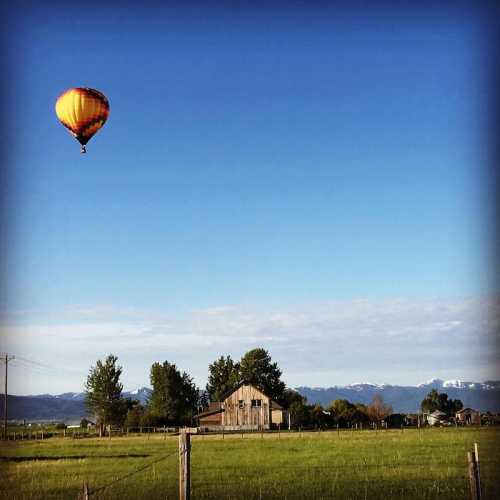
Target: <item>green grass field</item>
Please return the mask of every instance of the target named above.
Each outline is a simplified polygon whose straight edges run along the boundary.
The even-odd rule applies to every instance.
[[[489,500],[500,498],[500,429],[490,428],[431,429],[424,430],[333,432],[280,434],[249,435],[214,436],[192,436],[191,490],[193,499],[367,499],[469,499],[466,452],[477,442],[479,447],[483,498]],[[45,440],[3,443],[0,452],[1,498],[16,499],[77,499],[83,480],[87,480],[92,491],[168,454],[172,456],[91,496],[90,498],[149,499],[178,499],[178,438],[150,435],[149,439],[144,436],[107,439],[89,439],[54,438]]]

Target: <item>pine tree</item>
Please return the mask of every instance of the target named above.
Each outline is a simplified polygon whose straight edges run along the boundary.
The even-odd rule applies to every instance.
[[[239,365],[240,379],[256,385],[262,389],[266,394],[279,403],[283,402],[285,389],[285,383],[281,381],[281,372],[276,362],[273,363],[270,355],[264,348],[257,348],[247,352],[241,360]]]
[[[230,356],[225,357],[221,356],[220,358],[209,365],[209,372],[208,383],[206,388],[210,401],[214,402],[222,400],[223,396],[233,390],[239,384],[239,367],[237,363],[234,363]]]

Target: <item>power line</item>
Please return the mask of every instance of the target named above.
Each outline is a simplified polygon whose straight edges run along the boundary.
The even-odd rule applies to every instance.
[[[82,371],[65,368],[61,366],[52,366],[30,359],[26,358],[22,356],[16,356],[16,361],[13,366],[21,367],[32,371],[36,373],[48,375],[57,375],[63,373],[82,375]]]

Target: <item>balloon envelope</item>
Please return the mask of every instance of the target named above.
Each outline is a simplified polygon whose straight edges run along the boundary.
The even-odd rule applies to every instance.
[[[55,107],[56,114],[59,120],[82,145],[82,152],[86,152],[84,147],[91,138],[105,123],[109,115],[109,103],[105,95],[95,89],[87,88],[72,88],[63,93],[57,100]]]

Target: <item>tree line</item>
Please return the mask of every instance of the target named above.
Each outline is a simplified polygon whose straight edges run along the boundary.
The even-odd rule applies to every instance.
[[[189,374],[178,369],[176,365],[167,361],[153,363],[150,369],[150,382],[152,391],[145,406],[137,400],[122,397],[123,386],[120,380],[123,369],[118,363],[118,358],[111,354],[91,368],[85,384],[86,404],[89,410],[95,416],[100,435],[106,426],[144,427],[193,425],[196,415],[208,406],[210,402],[221,401],[243,381],[256,385],[288,411],[291,423],[295,427],[340,428],[398,419],[402,421],[403,415],[394,414],[391,406],[385,404],[381,395],[376,394],[370,404],[353,403],[345,399],[337,399],[325,407],[318,404],[309,404],[301,394],[287,387],[281,378],[282,372],[265,349],[257,348],[246,352],[239,361],[235,361],[229,356],[222,356],[208,366],[208,383],[203,391],[198,388]],[[422,411],[428,413],[438,409],[451,416],[463,406],[460,400],[450,400],[447,395],[432,390],[421,404]]]
[[[118,363],[118,358],[112,354],[108,355],[104,361],[99,360],[91,369],[85,383],[86,401],[87,408],[95,417],[100,434],[108,425],[134,427],[192,425],[195,416],[213,401],[220,401],[224,395],[232,391],[242,380],[260,386],[265,393],[280,403],[286,405],[290,390],[286,389],[286,385],[281,379],[282,372],[265,349],[257,348],[249,351],[237,362],[233,361],[230,356],[222,356],[209,365],[208,383],[205,390],[201,390],[195,385],[191,376],[186,372],[181,372],[176,365],[167,361],[154,363],[150,370],[150,383],[153,391],[144,406],[137,400],[122,397],[123,386],[120,380],[123,369]]]

